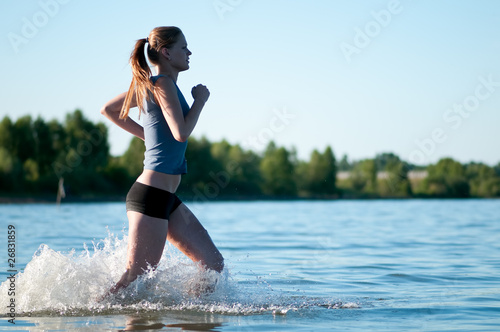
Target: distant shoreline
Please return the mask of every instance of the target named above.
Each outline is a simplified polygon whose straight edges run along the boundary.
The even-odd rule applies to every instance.
[[[325,197],[281,197],[259,196],[246,197],[222,196],[216,199],[206,200],[187,199],[179,195],[184,202],[231,202],[274,201],[330,201],[369,200],[410,200],[423,199],[444,200],[457,199],[461,200],[480,199],[500,199],[497,197],[474,197],[460,198],[438,197],[377,197],[373,196],[369,197],[365,196]],[[56,197],[51,195],[45,196],[18,196],[10,197],[0,196],[0,205],[17,204],[56,204]],[[68,197],[62,200],[60,204],[71,203],[86,203],[125,202],[125,196],[115,195],[113,196],[76,196]]]

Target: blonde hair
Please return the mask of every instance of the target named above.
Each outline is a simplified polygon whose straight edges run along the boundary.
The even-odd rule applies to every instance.
[[[130,104],[134,93],[135,93],[137,104],[140,112],[143,112],[143,106],[142,102],[146,97],[149,92],[154,92],[154,86],[150,79],[152,73],[145,56],[145,45],[148,44],[147,53],[149,61],[154,64],[158,64],[160,56],[161,49],[165,47],[168,48],[175,44],[182,32],[178,27],[170,26],[158,27],[152,30],[147,38],[137,40],[130,57],[130,62],[132,69],[133,78],[120,113],[120,118],[123,119],[127,117],[130,109]]]

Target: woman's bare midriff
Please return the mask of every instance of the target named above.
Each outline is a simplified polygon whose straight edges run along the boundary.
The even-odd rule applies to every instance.
[[[137,182],[164,190],[173,193],[175,193],[180,183],[181,179],[181,174],[167,174],[145,169],[139,177],[138,176]]]

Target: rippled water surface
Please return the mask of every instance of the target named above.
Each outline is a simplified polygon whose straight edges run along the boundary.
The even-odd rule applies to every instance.
[[[96,299],[118,279],[124,270],[126,254],[127,224],[124,203],[64,204],[60,206],[38,204],[0,205],[1,270],[0,306],[5,312],[0,320],[0,329],[42,331],[109,331],[132,330],[201,331],[327,331],[331,330],[368,331],[500,331],[500,200],[384,200],[373,201],[222,202],[187,204],[202,222],[225,257],[227,267],[222,275],[204,273],[172,246],[167,246],[159,268],[144,275],[119,296],[98,303]],[[7,233],[9,224],[16,229],[16,278],[8,281]],[[197,297],[193,291],[202,280],[216,280],[218,285],[212,294]],[[6,316],[10,302],[15,301],[15,325],[9,323]],[[13,285],[16,295],[8,295]]]

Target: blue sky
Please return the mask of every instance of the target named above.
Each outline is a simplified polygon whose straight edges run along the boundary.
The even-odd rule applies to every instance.
[[[313,149],[323,150],[329,144],[339,160],[346,153],[350,160],[372,158],[378,153],[393,152],[405,160],[419,164],[435,163],[442,157],[451,157],[462,162],[477,161],[492,165],[500,162],[500,37],[500,2],[494,0],[396,1],[219,0],[105,1],[42,0],[38,1],[4,1],[0,6],[0,47],[2,104],[0,117],[7,115],[14,119],[27,114],[62,121],[66,113],[79,107],[90,120],[107,122],[112,154],[117,155],[125,152],[131,136],[108,122],[98,111],[105,102],[129,87],[131,76],[128,58],[136,39],[145,38],[154,26],[177,25],[183,30],[192,53],[190,70],[180,74],[178,84],[189,103],[191,87],[199,83],[207,84],[212,93],[194,133],[195,137],[206,136],[215,142],[223,139],[259,151],[272,139],[280,145],[296,148],[299,158],[307,160]]]

